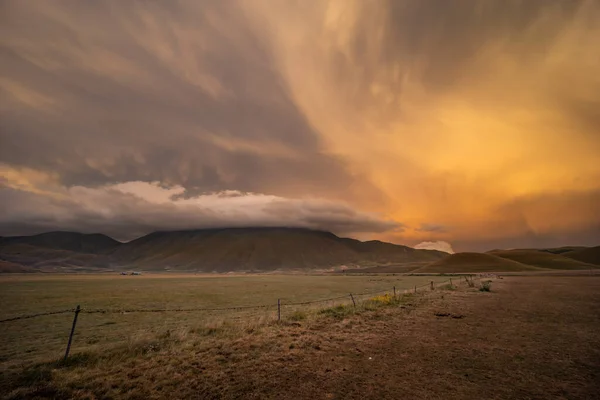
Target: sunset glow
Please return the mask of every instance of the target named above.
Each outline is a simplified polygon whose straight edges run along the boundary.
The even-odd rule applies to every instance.
[[[339,0],[335,1],[239,1],[123,2],[3,2],[0,20],[0,122],[0,235],[28,234],[61,229],[106,233],[124,241],[157,229],[186,229],[217,226],[302,226],[330,230],[337,234],[414,245],[423,242],[447,241],[457,251],[513,247],[597,244],[600,232],[600,3],[594,0],[386,1]]]

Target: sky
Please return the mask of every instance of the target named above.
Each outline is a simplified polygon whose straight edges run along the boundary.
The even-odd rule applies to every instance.
[[[296,226],[329,230],[339,235],[457,251],[600,244],[600,2],[593,0],[325,0],[53,1],[1,0],[0,11],[0,235],[25,235],[60,229],[104,233],[125,241],[153,231],[234,226]]]

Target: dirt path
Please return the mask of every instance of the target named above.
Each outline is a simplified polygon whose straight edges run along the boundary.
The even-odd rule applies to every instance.
[[[339,321],[331,319],[271,326],[259,331],[250,331],[239,337],[188,337],[185,341],[136,356],[118,356],[110,358],[79,357],[69,368],[44,367],[11,380],[9,398],[118,398],[161,399],[165,398],[318,399],[600,399],[600,277],[508,277],[494,282],[490,294],[465,288],[455,291],[439,290],[414,298],[402,307],[390,307],[368,312]]]
[[[396,309],[388,315],[374,315],[340,330],[324,329],[325,334],[314,333],[319,350],[289,363],[265,369],[277,385],[271,385],[255,397],[288,398],[376,399],[387,398],[424,399],[589,399],[600,398],[600,278],[511,277],[494,282],[492,293],[470,292],[457,292],[432,300],[408,313],[398,314]],[[443,317],[435,316],[434,313],[451,315]]]

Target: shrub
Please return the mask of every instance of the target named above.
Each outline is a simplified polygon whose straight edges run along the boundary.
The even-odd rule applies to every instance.
[[[304,320],[307,318],[307,314],[305,312],[297,310],[298,311],[294,311],[288,318],[293,321],[299,321]]]
[[[388,294],[384,294],[384,295],[374,297],[369,299],[369,301],[375,303],[375,304],[388,305],[394,303],[395,301],[394,297]]]
[[[465,279],[468,285],[468,287],[475,287],[475,283],[473,278],[471,277],[465,277]]]
[[[323,309],[318,312],[319,314],[326,315],[332,317],[336,319],[343,319],[354,312],[353,306],[343,305],[339,305],[337,306]]]
[[[491,290],[491,286],[492,282],[488,280],[489,281],[483,281],[479,290],[483,292],[490,292]]]

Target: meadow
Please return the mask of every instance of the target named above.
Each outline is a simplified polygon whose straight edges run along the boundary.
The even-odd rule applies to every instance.
[[[350,292],[359,303],[368,296],[360,294],[391,290],[395,286],[398,292],[429,284],[432,280],[436,283],[449,279],[441,276],[301,275],[237,275],[149,274],[138,276],[126,276],[103,274],[53,275],[9,275],[0,277],[0,320],[25,315],[72,309],[80,305],[83,311],[79,316],[71,354],[89,351],[101,351],[111,347],[135,342],[141,338],[170,334],[174,332],[208,330],[226,325],[233,329],[242,330],[277,319],[277,300],[281,299],[281,318],[287,319],[302,311],[351,303]],[[33,363],[59,360],[64,353],[74,314],[70,313],[51,315],[0,323],[0,370],[20,368]],[[262,305],[266,307],[259,308],[180,312],[138,312],[133,310],[211,308],[249,307]],[[285,304],[317,301],[318,302],[293,306]],[[319,302],[318,300],[336,297],[341,299]],[[86,311],[109,311],[88,313]]]

